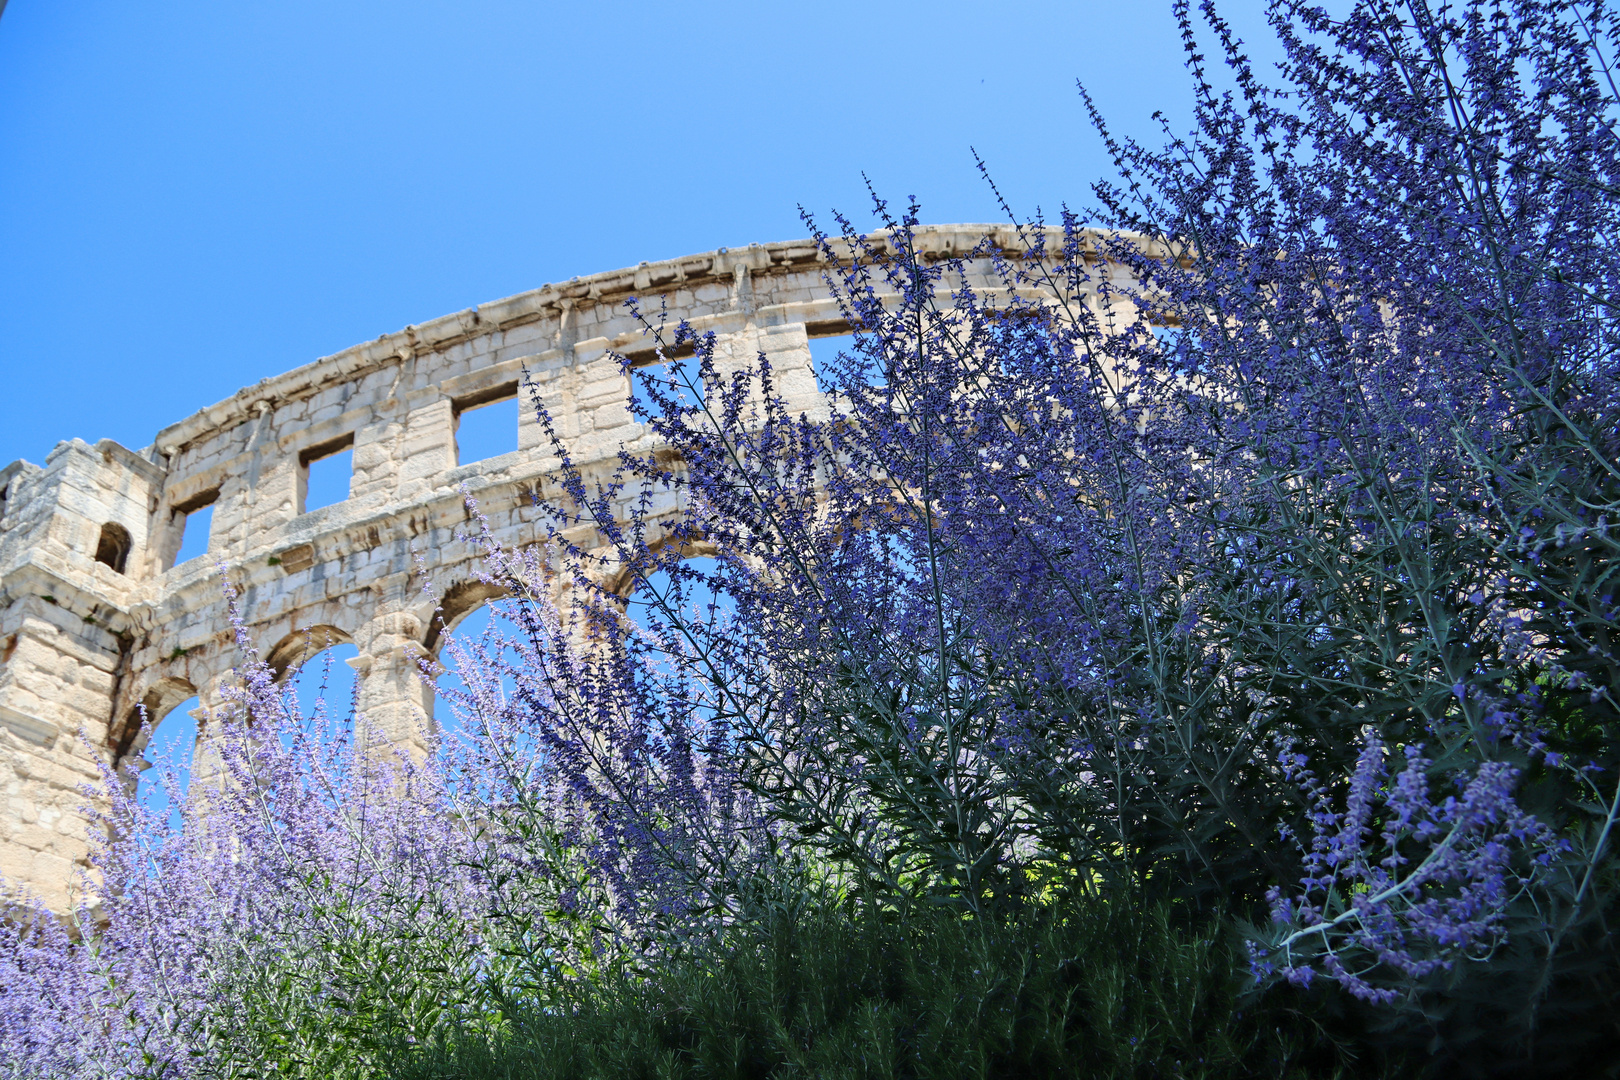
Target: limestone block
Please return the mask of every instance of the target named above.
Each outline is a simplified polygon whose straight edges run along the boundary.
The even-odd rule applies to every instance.
[[[363,426],[356,432],[353,460],[354,477],[351,483],[351,498],[362,499],[375,495],[384,496],[392,495],[398,484],[400,471],[398,445],[405,430],[405,424],[399,421],[385,420]]]
[[[296,516],[296,504],[298,473],[296,457],[277,455],[262,464],[252,488],[251,511],[248,521],[250,534],[263,535],[267,530],[293,521]],[[249,548],[256,546],[249,542]]]
[[[82,838],[76,845],[73,839],[55,829],[42,827],[36,824],[22,825],[10,837],[18,845],[37,852],[49,852],[71,859],[83,845]]]
[[[452,405],[449,399],[440,399],[414,409],[407,414],[399,443],[400,481],[425,480],[454,467],[454,451]]]
[[[0,704],[0,726],[22,745],[48,749],[55,743],[62,733],[60,727],[50,719],[27,714]]]
[[[351,384],[342,383],[316,393],[309,400],[309,407],[312,411],[310,420],[317,420],[322,411],[336,406],[341,408],[347,401],[352,391]]]
[[[71,858],[55,852],[37,851],[32,854],[31,865],[21,880],[31,886],[46,903],[59,909],[66,904],[62,902],[77,892],[77,858]],[[86,851],[88,844],[80,844],[80,852]]]
[[[5,896],[19,885],[30,883],[33,878],[35,851],[18,845],[6,844],[0,846],[0,896]]]
[[[33,789],[41,786],[75,793],[80,786],[95,779],[97,774],[91,762],[82,757],[82,750],[73,739],[59,740],[47,746],[37,746],[24,743],[17,745],[14,751],[5,755],[12,779]],[[40,814],[47,816],[58,813],[63,805],[76,807],[82,799],[75,798],[64,804],[40,804]]]

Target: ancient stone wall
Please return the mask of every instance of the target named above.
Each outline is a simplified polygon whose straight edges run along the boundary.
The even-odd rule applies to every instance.
[[[20,461],[0,469],[0,870],[7,886],[31,888],[58,910],[68,904],[87,850],[82,787],[96,778],[96,759],[111,763],[140,752],[140,705],[154,722],[195,694],[204,727],[238,658],[217,569],[222,563],[242,591],[241,608],[259,652],[280,667],[297,660],[310,636],[355,644],[359,705],[370,729],[393,741],[423,740],[431,734],[432,692],[420,679],[412,658],[489,591],[466,586],[476,573],[476,551],[455,536],[468,525],[462,487],[475,497],[501,543],[518,547],[544,538],[531,497],[557,467],[531,408],[520,408],[515,452],[475,462],[457,461],[459,410],[516,394],[522,370],[529,371],[574,461],[588,472],[610,469],[620,449],[652,450],[650,433],[630,419],[627,377],[613,353],[651,360],[650,343],[624,304],[626,297],[664,298],[670,316],[717,334],[721,361],[740,364],[767,353],[792,408],[814,414],[826,408],[812,371],[808,339],[848,332],[825,286],[823,257],[809,240],[720,251],[574,279],[413,326],[261,382],[158,432],[152,446],[135,453],[109,440],[61,442],[41,467]],[[350,447],[354,466],[347,501],[304,512],[304,488],[310,462]],[[988,235],[1006,252],[1021,249],[1015,232],[985,225],[923,229],[919,245],[933,259],[968,251]],[[212,506],[208,555],[175,565],[186,514]],[[450,599],[441,611],[423,590],[422,569]]]

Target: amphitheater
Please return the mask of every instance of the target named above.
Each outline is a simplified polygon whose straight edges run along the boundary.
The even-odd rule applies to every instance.
[[[425,741],[432,733],[433,689],[420,677],[416,657],[434,653],[444,632],[493,595],[476,581],[477,551],[456,537],[469,521],[462,490],[470,491],[504,546],[532,544],[545,536],[532,500],[558,465],[532,408],[518,408],[515,450],[476,462],[458,461],[457,428],[465,411],[515,397],[527,370],[574,462],[590,475],[611,468],[620,450],[652,451],[653,437],[632,419],[623,364],[653,362],[652,344],[623,302],[636,295],[717,336],[717,366],[739,365],[767,353],[791,409],[814,415],[826,409],[812,370],[810,339],[848,333],[826,284],[827,259],[809,239],[718,251],[573,279],[403,329],[264,380],[157,432],[151,446],[133,451],[110,440],[60,442],[41,467],[21,460],[0,468],[0,872],[5,889],[28,889],[59,911],[71,902],[87,853],[86,785],[98,779],[98,761],[116,764],[142,752],[141,710],[155,723],[193,697],[202,733],[239,658],[218,571],[223,564],[241,592],[241,608],[259,654],[284,673],[315,640],[354,644],[358,705],[371,730],[394,742]],[[930,226],[917,233],[917,252],[934,261],[968,252],[987,237],[1003,255],[1021,251],[1019,233],[1003,226]],[[346,450],[353,455],[347,500],[305,511],[310,466]],[[176,564],[187,517],[209,508],[208,554]],[[993,287],[988,259],[968,267],[975,286]],[[424,573],[442,595],[442,605],[424,590]]]

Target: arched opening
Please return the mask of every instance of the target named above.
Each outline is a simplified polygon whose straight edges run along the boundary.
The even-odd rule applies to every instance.
[[[324,651],[340,645],[352,645],[349,635],[335,626],[320,624],[296,630],[285,637],[265,654],[265,662],[271,667],[277,681],[285,681],[290,671],[308,666],[308,662]]]
[[[136,802],[157,820],[166,821],[171,832],[180,829],[180,808],[189,786],[190,770],[198,734],[198,721],[192,714],[199,704],[195,686],[185,679],[173,677],[161,680],[148,689],[128,718],[120,735],[123,745],[114,748],[118,758],[125,761],[134,756],[137,771]]]
[[[681,718],[679,722],[701,724],[711,721],[726,705],[731,646],[739,643],[729,623],[736,607],[730,596],[715,587],[722,563],[708,544],[684,546],[677,561],[663,561],[659,567],[638,578],[631,574],[619,592],[625,597],[624,614],[637,655],[638,681],[670,719]]]
[[[352,708],[355,702],[357,675],[351,663],[360,656],[358,648],[350,642],[337,642],[306,656],[289,670],[284,682],[296,695],[299,712],[307,718],[315,714],[318,702],[324,703],[321,708],[328,726],[347,728],[352,721]]]
[[[121,725],[115,725],[109,733],[110,748],[115,761],[121,761],[132,755],[142,754],[147,746],[141,729],[143,720],[156,729],[160,721],[189,699],[194,699],[198,691],[192,683],[180,677],[166,677],[153,683],[124,717]]]
[[[360,652],[343,630],[329,625],[318,625],[294,631],[267,653],[266,659],[276,678],[292,695],[282,695],[291,715],[287,718],[296,726],[318,728],[322,738],[337,738],[351,732],[357,685],[357,674],[352,662],[359,658]],[[291,731],[280,733],[284,744],[290,743]]]
[[[638,584],[633,575],[626,574],[618,591],[626,597],[626,614],[633,623],[645,630],[675,618],[700,620],[707,624],[733,609],[729,599],[716,593],[710,582],[719,568],[719,560],[715,555],[699,550],[682,557],[676,570],[660,568],[649,574]]]
[[[502,625],[499,612],[490,604],[509,595],[503,587],[484,582],[471,581],[461,583],[448,589],[434,617],[424,647],[439,661],[441,672],[436,680],[431,706],[433,718],[440,733],[455,733],[464,729],[463,718],[458,714],[453,695],[468,691],[468,681],[462,669],[464,663],[480,663],[479,652],[509,661],[516,658],[496,645],[494,635],[504,632],[510,637],[510,628]],[[511,690],[511,679],[502,677],[502,690]],[[463,646],[459,649],[447,648],[452,638]]]
[[[255,725],[265,724],[265,738],[272,728],[283,750],[293,751],[306,739],[312,740],[304,746],[323,754],[334,751],[333,764],[341,761],[355,733],[358,676],[354,663],[361,654],[346,633],[334,626],[318,625],[294,632],[273,648],[266,658],[281,685],[278,696],[282,706],[261,721],[255,716]]]
[[[115,572],[121,574],[125,573],[127,562],[132,546],[132,537],[128,530],[118,523],[108,522],[101,527],[95,557],[96,561],[108,566]]]
[[[622,574],[616,590],[624,599],[624,614],[640,638],[656,652],[666,656],[653,666],[667,675],[684,665],[673,659],[673,653],[691,657],[694,650],[702,650],[707,635],[722,630],[724,622],[735,609],[732,599],[713,588],[721,564],[712,545],[702,542],[682,544],[676,562],[665,562],[640,578],[627,568]]]
[[[635,625],[648,629],[650,619],[657,619],[678,612],[684,617],[700,611],[706,614],[717,598],[711,586],[697,578],[713,578],[719,566],[717,549],[707,539],[685,540],[666,539],[652,543],[652,549],[661,563],[665,563],[672,548],[677,548],[677,566],[684,568],[674,573],[660,565],[639,579],[634,567],[622,563],[617,576],[610,584],[610,590],[624,599],[624,613]],[[719,606],[720,610],[730,610],[730,602],[721,596]]]
[[[432,618],[424,642],[424,648],[430,653],[438,654],[443,633],[454,630],[469,614],[482,607],[492,600],[508,595],[507,590],[496,584],[473,580],[456,584],[447,590]]]

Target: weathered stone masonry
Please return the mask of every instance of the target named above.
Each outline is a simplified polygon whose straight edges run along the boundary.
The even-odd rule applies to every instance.
[[[501,542],[515,547],[543,538],[530,497],[556,467],[531,409],[521,408],[516,452],[473,463],[457,463],[457,410],[515,394],[523,368],[532,376],[574,460],[589,472],[611,468],[620,447],[652,449],[651,437],[630,419],[626,377],[612,352],[651,357],[650,344],[622,302],[629,296],[665,297],[670,315],[717,334],[721,361],[740,364],[766,352],[793,409],[815,413],[825,408],[811,369],[808,338],[847,332],[826,289],[817,247],[803,240],[720,251],[574,279],[406,328],[251,386],[159,432],[151,446],[135,453],[112,441],[60,443],[40,467],[20,460],[0,469],[0,869],[6,887],[27,886],[60,911],[87,853],[82,787],[96,777],[95,757],[111,763],[140,752],[139,705],[154,722],[195,694],[204,726],[238,657],[215,563],[223,562],[242,591],[242,610],[260,653],[282,668],[298,658],[308,636],[355,644],[360,707],[371,729],[394,741],[419,739],[431,729],[432,701],[412,658],[489,593],[472,585],[476,552],[454,536],[468,521],[460,488],[466,484]],[[348,501],[304,513],[301,506],[308,462],[352,446],[353,468]],[[1012,229],[943,225],[922,230],[921,249],[936,259],[967,251],[989,234],[1005,252],[1021,247]],[[174,566],[187,511],[213,505],[208,555]],[[425,594],[416,557],[448,599],[440,612]]]

